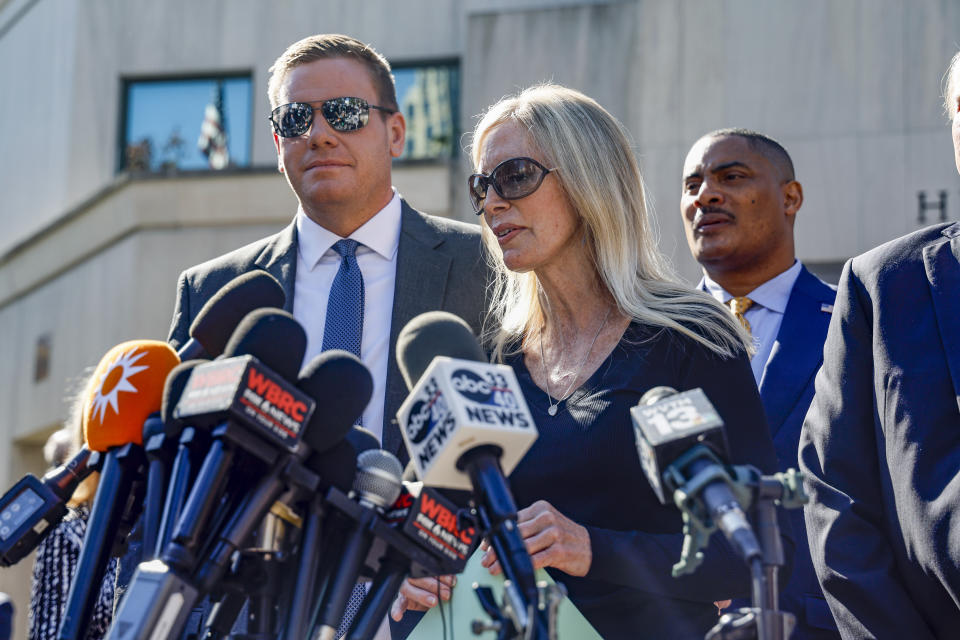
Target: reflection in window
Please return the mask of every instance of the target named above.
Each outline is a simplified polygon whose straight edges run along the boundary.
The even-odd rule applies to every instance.
[[[404,152],[400,159],[431,159],[448,158],[454,156],[457,136],[457,116],[459,108],[459,68],[454,64],[394,67],[393,71],[396,83],[398,103],[406,120],[406,139]]]
[[[157,172],[180,170],[213,170],[250,165],[251,81],[248,76],[128,81],[125,86],[125,117],[119,164],[120,170]]]

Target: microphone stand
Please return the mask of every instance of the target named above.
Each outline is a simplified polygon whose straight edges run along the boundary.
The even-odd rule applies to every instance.
[[[309,621],[310,609],[314,594],[314,585],[320,564],[322,543],[322,529],[325,512],[323,499],[320,495],[312,497],[307,507],[301,539],[293,588],[286,618],[284,640],[300,640],[306,636],[307,625]]]
[[[795,468],[769,476],[762,475],[752,466],[730,466],[734,483],[745,491],[754,507],[755,524],[763,556],[751,562],[752,584],[752,607],[724,614],[706,635],[704,640],[788,640],[796,624],[795,615],[780,610],[778,606],[778,574],[785,561],[777,517],[777,505],[790,509],[801,508],[808,500],[802,489],[802,475]],[[684,520],[687,521],[688,513],[684,511]],[[685,540],[684,549],[685,554],[688,546]]]
[[[113,448],[105,454],[100,482],[87,525],[83,542],[58,632],[58,640],[74,640],[81,638],[88,626],[106,572],[108,559],[121,549],[132,522],[139,516],[144,488],[139,476],[145,460],[142,446],[129,443],[122,446]]]
[[[289,602],[293,585],[283,577],[296,559],[291,552],[303,526],[302,518],[287,503],[287,498],[281,496],[263,517],[248,546],[240,551],[231,576],[217,581],[219,588],[225,592],[223,597],[213,608],[201,636],[204,640],[217,640],[228,637],[234,640],[274,640],[280,637],[278,631],[280,619],[287,617],[287,611],[281,611],[280,603]],[[236,619],[247,602],[245,633],[230,633]]]
[[[553,625],[549,613],[553,606],[541,607],[542,587],[536,583],[533,564],[518,530],[516,506],[506,484],[499,462],[503,450],[494,445],[484,445],[470,450],[463,454],[457,462],[457,467],[467,472],[471,480],[479,527],[490,542],[504,571],[504,616],[494,618],[498,633],[503,633],[503,624],[508,618],[514,631],[502,637],[529,640],[550,640]]]

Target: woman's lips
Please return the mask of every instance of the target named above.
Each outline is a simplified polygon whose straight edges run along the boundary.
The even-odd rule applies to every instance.
[[[502,225],[493,230],[497,238],[499,244],[502,246],[507,243],[523,230],[523,228],[510,225]]]

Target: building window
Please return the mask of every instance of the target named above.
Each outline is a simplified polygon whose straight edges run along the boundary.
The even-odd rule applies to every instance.
[[[457,63],[435,63],[416,65],[395,65],[393,69],[397,90],[398,103],[406,119],[406,137],[405,148],[401,160],[430,160],[451,158],[457,153],[459,100],[459,68]]]
[[[180,170],[217,170],[250,165],[251,116],[252,100],[250,75],[236,76],[147,79],[128,80],[124,81],[121,138],[118,167],[120,171],[147,172],[166,172]]]

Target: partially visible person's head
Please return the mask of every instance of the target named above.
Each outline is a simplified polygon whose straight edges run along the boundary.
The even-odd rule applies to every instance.
[[[485,112],[473,131],[471,153],[475,170],[486,175],[515,154],[527,154],[543,167],[528,168],[527,174],[536,177],[549,170],[538,187],[527,196],[510,199],[501,197],[492,186],[486,190],[486,199],[476,204],[484,209],[484,239],[497,274],[492,316],[494,325],[488,333],[498,357],[504,355],[504,346],[526,331],[541,325],[545,316],[535,270],[548,257],[537,253],[536,243],[524,240],[521,233],[500,242],[490,227],[508,235],[514,218],[543,225],[553,215],[559,228],[548,238],[563,252],[572,242],[588,254],[600,285],[606,289],[625,314],[662,326],[688,328],[687,308],[665,312],[661,296],[670,295],[682,305],[690,302],[672,281],[672,272],[657,248],[657,235],[649,217],[641,172],[625,127],[593,99],[578,91],[553,84],[541,84],[501,100]],[[704,332],[727,346],[737,340],[711,326]],[[507,249],[516,243],[516,256]],[[501,227],[498,219],[502,217],[508,224]]]
[[[943,92],[945,111],[952,123],[952,135],[955,152],[955,163],[960,173],[960,51],[953,56],[944,77],[944,88]]]
[[[319,60],[335,58],[353,59],[362,65],[368,73],[376,91],[377,104],[398,110],[395,85],[391,67],[386,58],[372,47],[349,36],[338,34],[319,34],[304,38],[290,45],[277,59],[269,69],[268,95],[272,109],[281,104],[281,86],[289,72],[298,66]]]
[[[58,467],[68,460],[75,449],[74,445],[75,435],[67,428],[61,428],[49,436],[43,447],[43,453],[44,459],[49,467]]]
[[[795,259],[793,230],[796,214],[803,202],[802,186],[796,181],[792,160],[782,145],[765,135],[744,129],[722,129],[707,134],[694,143],[685,160],[682,178],[681,213],[689,247],[694,257],[713,278],[721,277],[725,274],[751,274],[764,281],[788,269]]]
[[[391,171],[392,159],[403,154],[406,121],[397,109],[394,85],[388,62],[371,47],[344,35],[322,35],[308,38],[292,45],[271,68],[269,90],[279,170],[284,173],[305,214],[319,225],[343,237],[360,227],[388,203],[393,196]]]

